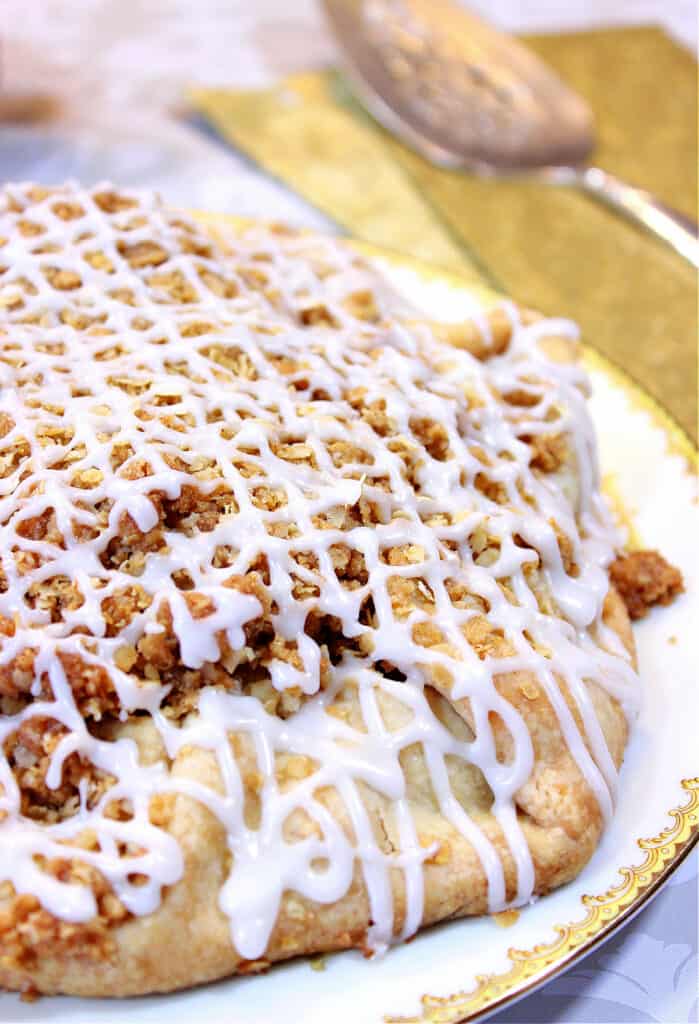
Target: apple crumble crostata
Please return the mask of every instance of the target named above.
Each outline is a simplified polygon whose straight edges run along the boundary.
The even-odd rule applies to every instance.
[[[345,244],[272,227],[217,234],[145,193],[18,185],[2,190],[0,211],[0,986],[48,993],[123,995],[167,990],[262,968],[283,958],[353,946],[372,954],[436,921],[519,906],[574,877],[592,854],[609,815],[638,690],[628,616],[608,576],[618,542],[600,493],[584,374],[575,362],[575,328],[566,321],[538,318],[509,302],[474,304],[471,318],[448,326],[401,314],[379,274]]]

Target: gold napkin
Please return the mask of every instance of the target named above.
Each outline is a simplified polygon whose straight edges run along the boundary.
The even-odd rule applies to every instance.
[[[585,339],[633,376],[696,438],[697,277],[693,269],[670,249],[579,191],[530,183],[482,181],[468,174],[438,170],[391,138],[363,113],[334,71],[295,75],[272,89],[253,92],[196,88],[191,95],[192,104],[225,138],[358,237],[455,269],[473,281],[482,280],[547,313],[569,316],[581,323]],[[696,218],[697,195],[696,64],[690,54],[653,27],[527,38],[527,43],[587,99],[596,115],[599,142],[594,161],[616,175],[646,188],[671,205]]]

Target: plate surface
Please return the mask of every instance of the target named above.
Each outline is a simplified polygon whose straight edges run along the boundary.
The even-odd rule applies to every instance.
[[[483,1018],[548,980],[604,940],[646,904],[699,837],[699,766],[696,743],[699,697],[694,668],[699,661],[699,566],[695,548],[697,503],[692,446],[667,416],[628,378],[591,349],[584,354],[594,390],[590,408],[597,427],[603,473],[615,500],[631,516],[635,539],[645,547],[656,547],[683,569],[687,591],[669,608],[657,609],[635,628],[643,690],[642,708],[622,767],[618,810],[594,857],[576,881],[524,909],[514,923],[505,928],[489,917],[450,923],[432,928],[378,960],[366,961],[356,952],[334,954],[319,962],[303,960],[274,967],[268,975],[228,980],[180,994],[133,999],[126,1002],[53,998],[25,1005],[14,994],[0,994],[0,1020],[92,1024],[115,1020],[138,1024],[199,1020],[212,1024],[274,1024],[285,1020],[316,1024],[360,1024],[474,1021]],[[384,273],[397,293],[434,319],[460,319],[472,307],[473,295],[457,278],[376,249],[359,246]]]

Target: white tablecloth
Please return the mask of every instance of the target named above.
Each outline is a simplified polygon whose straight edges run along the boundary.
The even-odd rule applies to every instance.
[[[61,96],[62,117],[50,130],[0,127],[0,178],[52,182],[73,176],[87,182],[109,178],[121,184],[141,184],[159,188],[171,202],[186,206],[280,218],[312,227],[329,228],[322,215],[289,192],[265,178],[229,150],[173,118],[181,102],[182,86],[191,82],[261,86],[291,72],[332,61],[333,48],[313,0],[45,0],[4,0],[1,9],[2,89],[43,89]],[[697,1021],[697,854],[688,860],[659,898],[619,935],[572,970],[495,1018],[499,1022],[591,1022]],[[606,24],[659,22],[676,38],[696,52],[697,17],[695,0],[502,0],[473,0],[471,6],[506,28],[521,31],[564,30]]]

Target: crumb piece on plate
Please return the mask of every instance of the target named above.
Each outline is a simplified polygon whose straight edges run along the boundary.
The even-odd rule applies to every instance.
[[[41,998],[41,994],[37,988],[31,983],[28,983],[21,991],[20,998],[21,1002],[28,1003],[35,1003]]]
[[[610,568],[610,576],[625,604],[630,617],[635,620],[643,618],[652,606],[657,604],[669,605],[679,593],[685,591],[681,572],[667,562],[659,552],[653,550],[633,551],[617,558]]]
[[[499,927],[506,928],[514,926],[520,918],[520,911],[515,908],[504,910],[504,911],[494,913],[492,917],[494,921]]]

